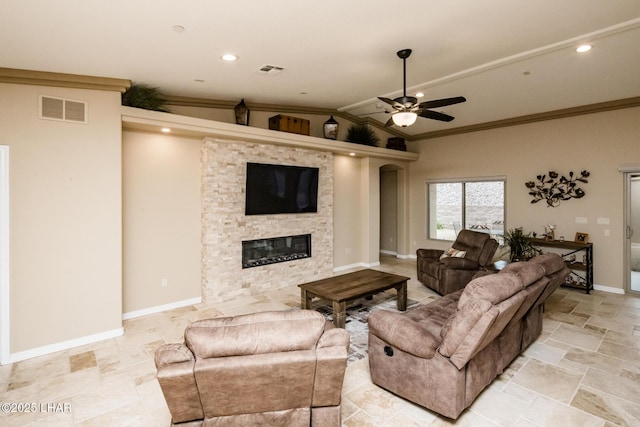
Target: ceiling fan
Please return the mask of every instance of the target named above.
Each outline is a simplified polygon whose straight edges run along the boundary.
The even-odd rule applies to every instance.
[[[427,101],[419,103],[416,97],[406,95],[406,60],[412,53],[412,49],[404,49],[397,52],[397,56],[403,60],[403,96],[394,99],[390,99],[385,97],[378,97],[378,99],[388,104],[395,110],[391,112],[392,115],[385,125],[385,127],[390,126],[394,124],[402,127],[406,127],[414,124],[418,116],[431,119],[448,122],[452,121],[455,117],[439,112],[430,110],[430,108],[438,108],[463,102],[467,99],[461,96]]]

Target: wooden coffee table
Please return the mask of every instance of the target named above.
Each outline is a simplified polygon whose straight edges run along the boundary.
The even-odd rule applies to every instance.
[[[368,269],[355,272],[298,285],[301,290],[301,305],[303,309],[311,309],[312,298],[317,297],[332,302],[333,308],[333,321],[336,327],[344,328],[346,317],[346,303],[356,299],[369,296],[393,288],[397,289],[397,308],[405,312],[407,303],[407,283],[409,277]]]

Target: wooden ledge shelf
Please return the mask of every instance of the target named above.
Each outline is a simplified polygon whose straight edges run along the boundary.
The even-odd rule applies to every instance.
[[[160,133],[162,128],[171,128],[171,135],[201,139],[210,138],[219,138],[279,145],[331,152],[336,154],[347,155],[353,153],[358,157],[367,157],[406,161],[416,161],[420,158],[418,153],[395,150],[321,138],[240,125],[179,115],[122,106],[122,125],[124,130]]]

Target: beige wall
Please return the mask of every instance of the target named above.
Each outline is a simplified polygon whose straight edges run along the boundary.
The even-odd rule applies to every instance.
[[[114,92],[0,84],[0,144],[10,146],[10,352],[14,354],[58,343],[121,329],[122,276],[121,259],[121,138],[120,93]],[[89,124],[66,123],[38,119],[39,94],[88,101]]]
[[[351,266],[365,261],[361,250],[362,234],[361,225],[362,221],[363,210],[360,196],[361,192],[360,177],[362,170],[362,158],[334,155],[334,162],[334,268]]]
[[[200,269],[201,253],[200,140],[177,137],[169,135],[134,132],[123,132],[123,313],[127,313],[200,297]]]
[[[412,253],[418,248],[433,247],[445,248],[451,243],[427,240],[426,219],[425,181],[429,179],[494,176],[503,175],[507,177],[506,190],[506,228],[522,227],[527,231],[543,232],[545,223],[557,224],[556,235],[572,240],[577,232],[586,232],[594,245],[594,284],[623,289],[623,252],[624,244],[623,203],[623,175],[617,170],[620,165],[640,164],[640,149],[637,142],[640,131],[640,108],[619,110],[459,135],[410,143],[410,149],[421,153],[420,160],[412,165],[410,186],[411,190],[410,238]],[[566,174],[570,171],[578,172],[585,169],[592,173],[588,184],[584,184],[585,197],[562,202],[559,207],[549,208],[543,203],[532,205],[524,183],[535,179],[536,175],[552,170]],[[597,225],[597,218],[610,218],[610,225]],[[575,217],[586,217],[589,224],[575,224]],[[610,237],[604,236],[607,229]]]

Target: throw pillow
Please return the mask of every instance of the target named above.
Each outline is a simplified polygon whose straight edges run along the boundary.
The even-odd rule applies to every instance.
[[[452,248],[451,248],[447,250],[441,255],[440,259],[448,257],[453,257],[464,258],[466,254],[466,251],[459,250]]]

